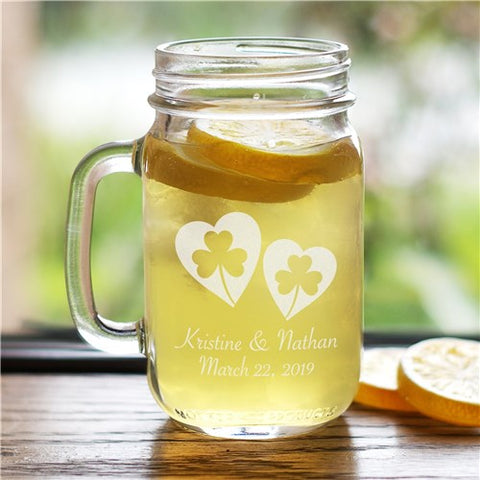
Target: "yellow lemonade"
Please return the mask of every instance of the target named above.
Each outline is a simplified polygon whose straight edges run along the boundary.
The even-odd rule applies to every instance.
[[[147,135],[143,148],[145,295],[145,319],[149,381],[153,394],[165,411],[178,422],[209,433],[228,428],[274,426],[304,427],[322,424],[340,415],[351,404],[358,384],[362,320],[362,227],[363,184],[361,155],[350,137],[334,139],[322,136],[306,121],[276,122],[264,120],[246,126],[229,122],[193,122],[180,140],[167,141],[159,135]],[[261,131],[253,140],[243,130]],[[264,128],[274,133],[265,138]],[[290,141],[287,133],[301,140]]]

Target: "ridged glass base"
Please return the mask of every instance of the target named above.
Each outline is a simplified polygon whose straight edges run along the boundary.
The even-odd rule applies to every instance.
[[[268,440],[285,437],[301,435],[308,433],[321,427],[326,424],[310,426],[250,426],[206,427],[201,427],[191,426],[175,420],[176,423],[185,429],[202,433],[210,436],[227,439],[248,440]]]

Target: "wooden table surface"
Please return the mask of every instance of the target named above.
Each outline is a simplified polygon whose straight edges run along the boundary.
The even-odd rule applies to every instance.
[[[32,478],[63,479],[73,478],[158,479],[178,477],[193,478],[274,478],[297,479],[305,478],[418,479],[478,479],[480,475],[478,429],[451,426],[411,413],[382,412],[354,405],[343,416],[308,436],[270,441],[233,441],[216,439],[181,430],[159,409],[151,397],[143,375],[99,374],[4,374],[2,380],[2,479]]]

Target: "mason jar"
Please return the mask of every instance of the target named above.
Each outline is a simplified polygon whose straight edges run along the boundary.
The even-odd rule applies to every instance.
[[[118,353],[140,351],[147,357],[147,380],[155,400],[174,421],[188,428],[219,437],[263,439],[303,433],[338,417],[350,404],[357,390],[362,337],[363,261],[363,163],[358,139],[347,117],[355,98],[348,88],[349,55],[347,46],[333,41],[289,38],[221,38],[181,41],[160,45],[155,52],[155,92],[148,98],[156,117],[147,135],[135,141],[103,145],[86,156],[73,176],[67,235],[67,283],[72,314],[80,332],[93,346]],[[137,173],[143,182],[144,319],[126,325],[103,318],[96,311],[92,295],[89,260],[91,219],[95,186],[104,175],[121,170]]]

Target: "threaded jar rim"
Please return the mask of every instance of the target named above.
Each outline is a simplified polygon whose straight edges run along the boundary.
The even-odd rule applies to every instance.
[[[349,50],[345,44],[333,41],[290,37],[223,37],[175,41],[159,45],[155,51],[156,64],[152,74],[156,80],[156,91],[149,99],[151,105],[158,110],[180,114],[188,112],[194,116],[202,115],[203,107],[217,107],[213,114],[221,114],[221,106],[233,100],[245,100],[243,115],[258,115],[270,108],[292,112],[296,110],[317,108],[322,110],[322,114],[330,114],[332,110],[346,110],[354,101],[355,97],[348,89],[348,70],[350,66]],[[264,100],[260,102],[251,102],[251,98]]]

